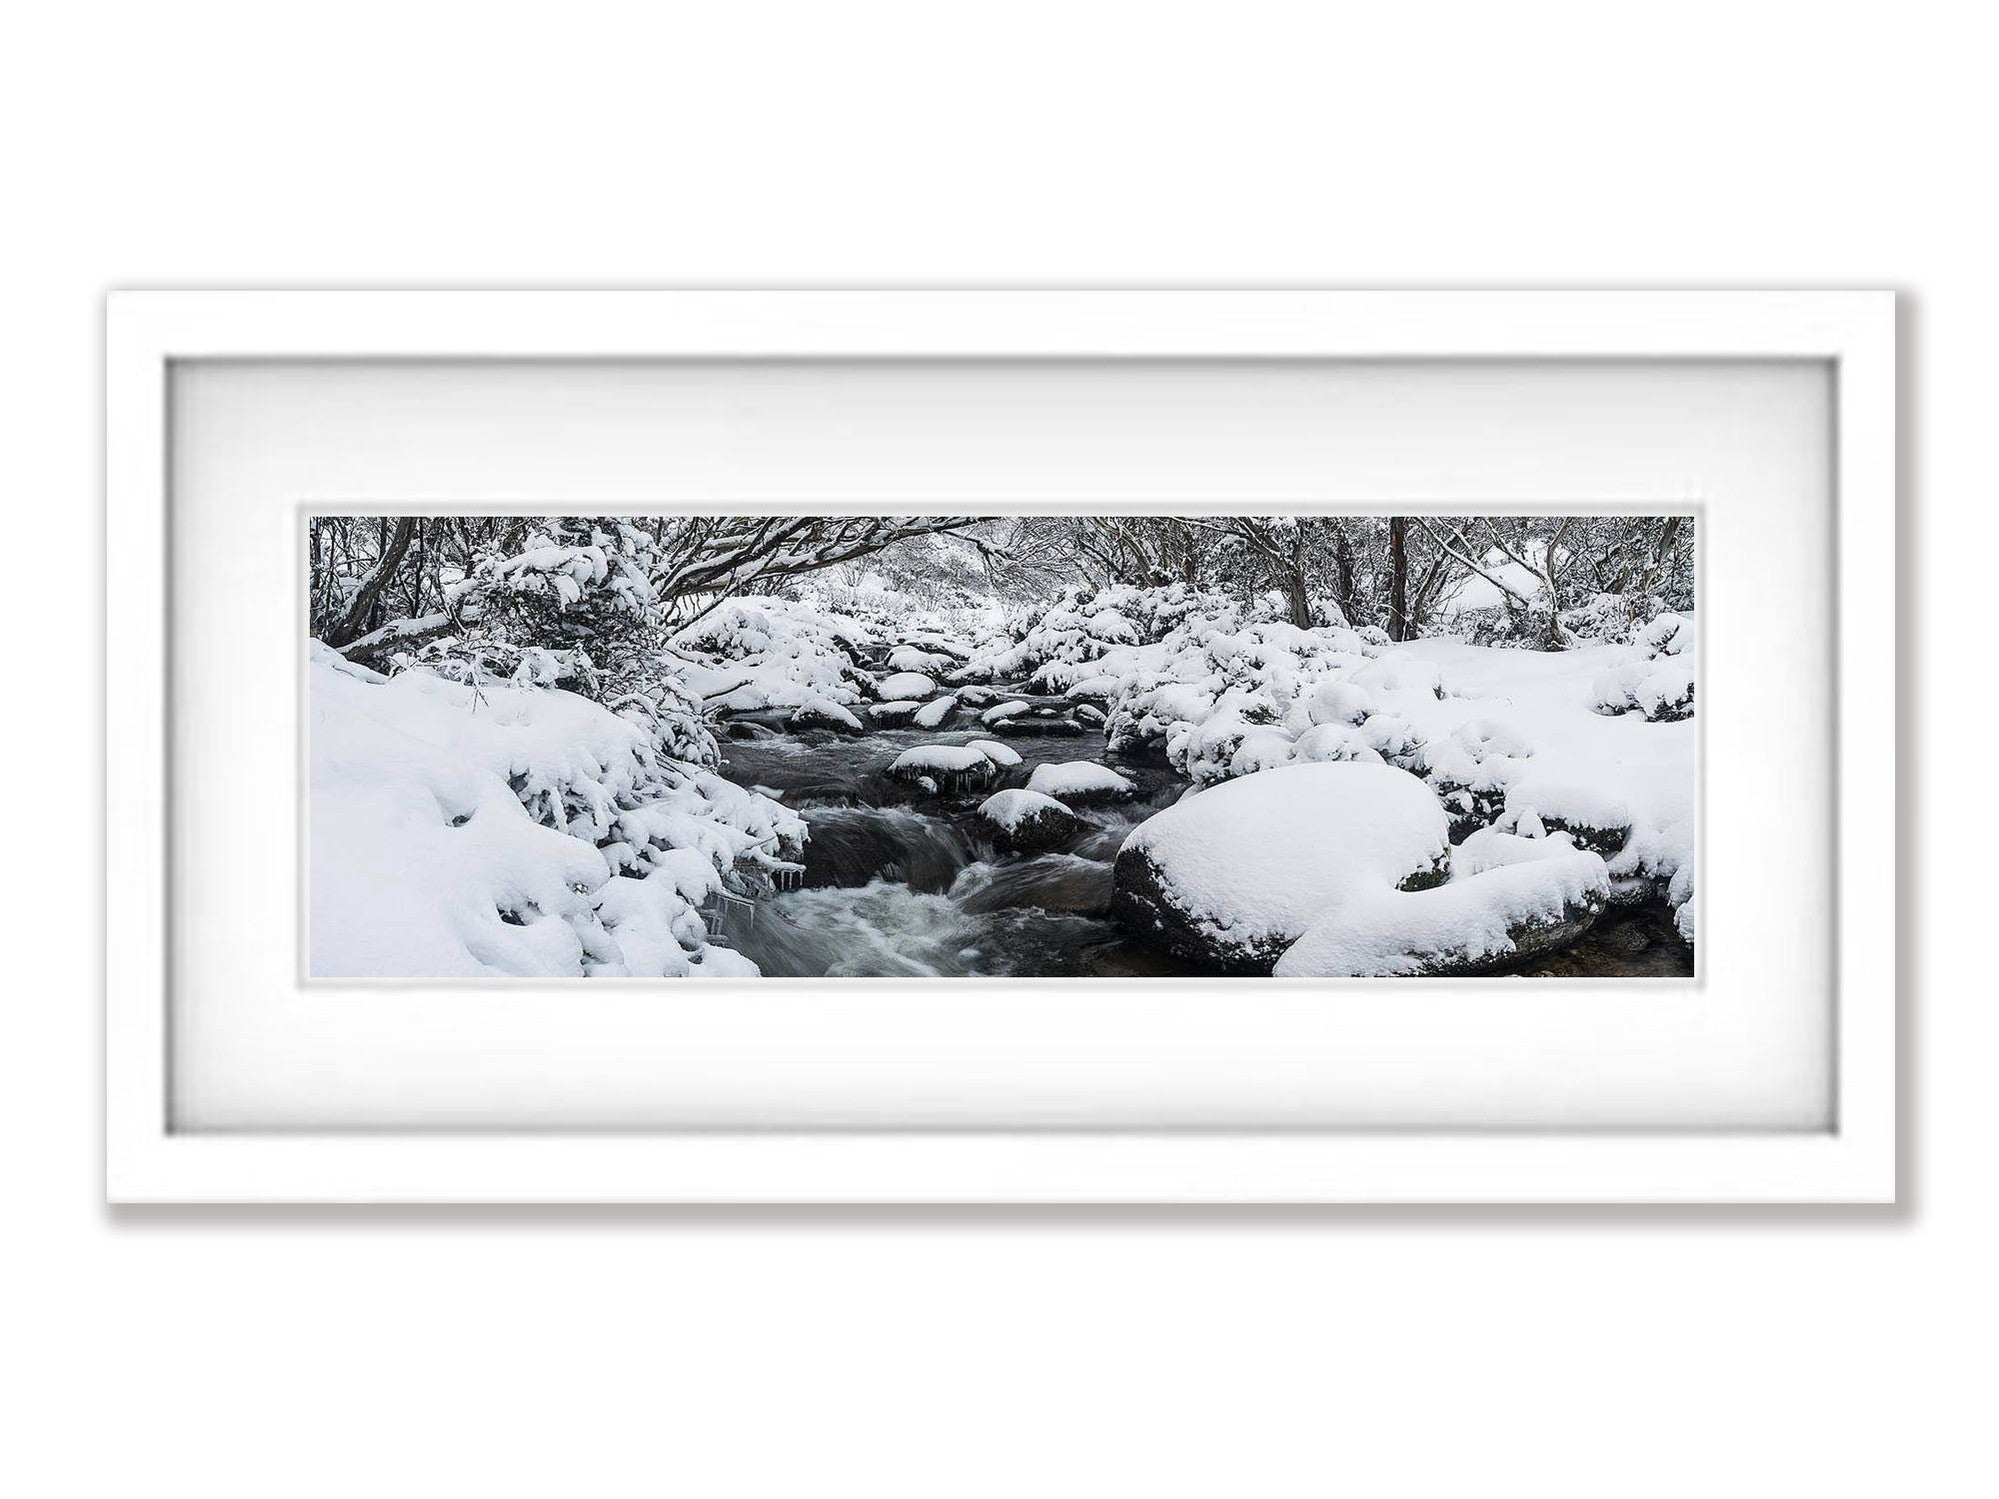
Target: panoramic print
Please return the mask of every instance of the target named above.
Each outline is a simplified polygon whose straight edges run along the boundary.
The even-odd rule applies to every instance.
[[[308,967],[318,979],[634,978],[1685,977],[1694,973],[1697,789],[1695,520],[1675,515],[1147,514],[1108,515],[322,515],[307,536]]]

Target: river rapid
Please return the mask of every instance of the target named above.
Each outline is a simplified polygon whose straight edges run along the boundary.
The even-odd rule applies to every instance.
[[[1108,756],[1100,736],[874,729],[856,736],[820,730],[768,732],[753,720],[739,720],[724,750],[730,779],[781,796],[810,826],[802,887],[729,909],[721,935],[771,976],[1143,976],[1183,972],[1173,959],[1131,940],[1107,917],[1115,853],[1132,827],[1182,794],[1188,784],[1163,764]],[[1110,764],[1140,787],[1134,800],[1073,808],[1089,827],[1060,851],[1029,857],[1007,854],[986,838],[975,810],[994,790],[1024,785],[1035,766],[1076,760]],[[905,750],[927,744],[963,744],[979,738],[1001,740],[1023,759],[977,789],[932,792],[888,774],[888,766]]]

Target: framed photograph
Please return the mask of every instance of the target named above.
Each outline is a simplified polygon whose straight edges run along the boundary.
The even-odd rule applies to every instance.
[[[956,1203],[1889,1202],[1895,1197],[1894,768],[1894,303],[1886,292],[750,291],[129,293],[108,303],[109,709],[108,1193],[115,1201]]]

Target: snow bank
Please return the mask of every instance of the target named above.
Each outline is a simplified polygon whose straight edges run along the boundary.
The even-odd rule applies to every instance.
[[[806,825],[780,804],[734,785],[698,766],[660,760],[645,729],[574,694],[542,688],[460,684],[419,669],[386,678],[353,666],[316,644],[308,669],[310,764],[310,964],[315,976],[425,977],[528,976],[671,976],[744,970],[742,960],[710,944],[698,908],[724,889],[795,871]]]

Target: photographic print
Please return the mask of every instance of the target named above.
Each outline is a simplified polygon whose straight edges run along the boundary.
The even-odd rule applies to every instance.
[[[308,972],[324,979],[646,978],[1689,977],[1694,971],[1698,759],[1695,519],[1671,514],[1152,513],[1099,515],[314,515],[307,520]]]

